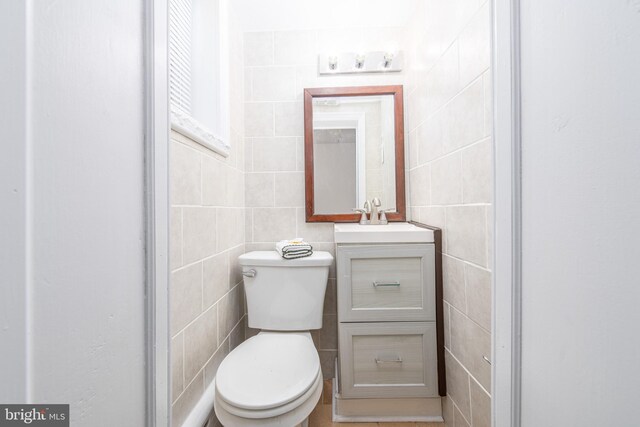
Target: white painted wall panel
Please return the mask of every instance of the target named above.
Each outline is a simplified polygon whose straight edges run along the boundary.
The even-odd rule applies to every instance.
[[[523,246],[523,317],[522,426],[527,427],[539,426],[638,425],[640,407],[637,403],[640,379],[640,309],[640,280],[638,273],[640,254],[640,57],[640,2],[624,0],[599,1],[522,0]]]
[[[24,169],[30,172],[31,248],[29,309],[30,329],[30,400],[34,402],[71,403],[71,425],[110,426],[116,425],[143,426],[145,413],[144,364],[144,217],[143,2],[139,0],[71,0],[62,2],[29,1],[30,44],[29,49],[30,84],[29,88],[31,161]]]
[[[27,278],[27,172],[25,167],[28,154],[26,141],[27,135],[27,92],[26,53],[27,37],[26,22],[27,16],[26,3],[22,0],[8,0],[0,2],[0,94],[0,147],[2,151],[0,158],[0,384],[0,402],[15,403],[25,401],[27,390],[27,321],[26,312],[27,294],[25,285]]]

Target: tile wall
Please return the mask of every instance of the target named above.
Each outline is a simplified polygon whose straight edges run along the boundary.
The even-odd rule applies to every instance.
[[[230,156],[224,157],[175,132],[171,133],[170,164],[171,213],[170,236],[170,302],[172,426],[181,426],[212,380],[222,359],[245,338],[245,308],[241,274],[237,264],[237,257],[245,252],[245,207],[244,140],[242,79],[242,38],[239,34],[231,38],[230,85],[233,89],[230,99]]]
[[[317,87],[404,84],[405,73],[362,75],[317,76],[317,54],[321,52],[339,52],[401,49],[404,30],[400,28],[371,28],[366,29],[254,32],[244,33],[245,165],[246,241],[247,250],[259,250],[272,249],[276,241],[287,238],[301,237],[310,242],[316,250],[334,251],[333,223],[306,223],[304,208],[303,120],[303,89]],[[332,268],[328,285],[323,324],[323,329],[312,333],[321,357],[325,379],[334,377],[333,362],[337,354],[336,272]],[[255,332],[248,329],[248,336]]]
[[[444,400],[445,419],[449,426],[488,427],[490,423],[491,366],[483,359],[491,355],[491,236],[492,170],[490,42],[490,2],[483,0],[429,0],[420,3],[420,8],[407,28],[408,70],[406,87],[407,99],[406,121],[409,134],[409,174],[410,208],[412,219],[443,228],[443,251],[445,315],[445,334],[448,398]]]
[[[484,0],[420,1],[420,9],[406,28],[386,28],[250,32],[238,37],[231,61],[231,110],[232,148],[230,158],[221,157],[180,135],[172,133],[171,282],[172,390],[173,425],[180,426],[211,380],[222,358],[245,338],[257,333],[245,325],[243,287],[234,261],[244,251],[272,249],[278,239],[302,236],[317,249],[334,253],[333,224],[306,224],[304,212],[303,88],[400,84],[405,85],[405,127],[407,131],[407,176],[408,215],[414,220],[444,228],[444,246],[446,357],[449,396],[444,402],[447,425],[482,427],[490,425],[490,367],[482,357],[490,357],[491,161],[491,124],[489,52],[489,3]],[[405,71],[397,74],[317,76],[317,53],[404,49]],[[325,378],[333,377],[333,362],[337,352],[336,279],[332,269],[327,290],[323,329],[312,333],[322,361]]]

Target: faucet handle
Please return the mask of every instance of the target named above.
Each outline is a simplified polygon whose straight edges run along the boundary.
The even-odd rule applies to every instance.
[[[379,220],[381,225],[389,224],[386,216],[386,210],[382,209],[379,212],[380,215]]]
[[[364,204],[364,208],[363,210],[368,213],[369,212],[371,211],[371,203],[367,200],[365,200]]]
[[[361,217],[359,222],[361,225],[365,225],[369,223],[369,222],[367,218],[367,212],[365,209],[359,208],[354,208],[352,209],[354,212],[361,213]]]

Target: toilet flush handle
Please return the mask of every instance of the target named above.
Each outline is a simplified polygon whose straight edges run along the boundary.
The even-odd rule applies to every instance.
[[[242,274],[243,276],[252,278],[256,276],[256,274],[257,274],[255,269],[248,269],[250,270],[242,271]]]

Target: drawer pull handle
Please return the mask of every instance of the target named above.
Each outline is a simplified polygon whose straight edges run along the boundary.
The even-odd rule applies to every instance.
[[[376,364],[380,364],[397,363],[402,363],[403,361],[401,357],[398,357],[398,358],[390,360],[385,360],[376,358],[374,359]]]
[[[399,287],[401,282],[397,281],[381,282],[377,281],[373,281],[373,286],[376,287]]]

